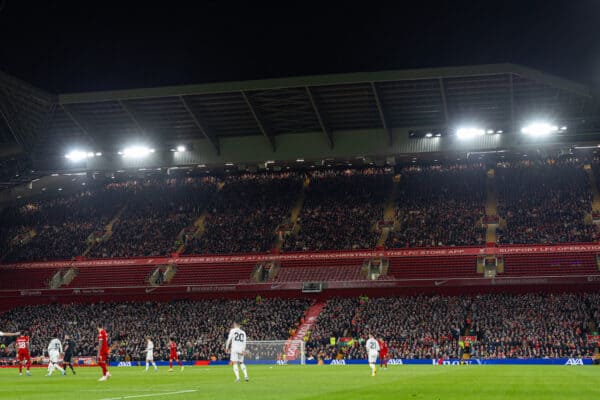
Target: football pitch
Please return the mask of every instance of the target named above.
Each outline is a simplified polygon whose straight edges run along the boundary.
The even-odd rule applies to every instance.
[[[234,399],[238,400],[297,399],[458,399],[462,400],[471,399],[582,399],[600,395],[598,380],[600,369],[593,366],[412,366],[394,365],[372,377],[368,366],[266,366],[249,365],[250,382],[235,383],[231,367],[190,367],[181,372],[177,369],[169,373],[165,367],[155,373],[139,367],[111,369],[113,376],[106,382],[98,382],[100,368],[79,368],[76,376],[55,374],[51,377],[45,377],[45,369],[32,369],[33,377],[19,376],[15,369],[0,369],[0,399],[23,400],[49,400],[53,399],[70,400],[108,400],[163,399],[170,400],[193,399]]]

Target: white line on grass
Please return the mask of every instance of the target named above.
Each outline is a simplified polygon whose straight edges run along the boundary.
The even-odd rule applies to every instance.
[[[188,393],[196,392],[198,390],[184,390],[180,391],[172,392],[154,393],[152,394],[134,395],[118,397],[107,398],[99,399],[102,400],[120,400],[137,398],[150,397],[163,396]]]

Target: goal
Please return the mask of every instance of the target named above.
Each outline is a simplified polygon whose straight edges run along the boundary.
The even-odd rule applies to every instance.
[[[270,363],[284,364],[288,363],[305,364],[306,358],[304,341],[300,340],[270,340],[266,341],[247,341],[246,348],[245,360],[250,362],[271,364]]]

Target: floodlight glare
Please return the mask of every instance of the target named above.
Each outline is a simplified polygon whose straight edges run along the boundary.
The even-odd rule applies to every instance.
[[[71,161],[75,162],[83,160],[87,158],[89,154],[85,152],[80,150],[73,150],[66,154],[65,157]]]
[[[433,134],[429,132],[425,134],[425,137],[430,138],[434,135]]]
[[[558,131],[558,127],[549,123],[545,122],[533,122],[526,126],[521,129],[521,132],[527,135],[534,137],[542,137],[547,136]]]
[[[149,154],[154,152],[154,149],[149,148],[145,146],[132,146],[124,149],[120,152],[119,153],[125,158],[142,158],[148,156]]]
[[[456,133],[457,133],[457,137],[462,140],[467,140],[472,139],[479,136],[483,136],[485,133],[484,129],[473,127],[462,127],[464,128],[459,128]]]
[[[176,149],[177,149],[177,152],[184,152],[186,151],[186,147],[183,145],[178,145]]]

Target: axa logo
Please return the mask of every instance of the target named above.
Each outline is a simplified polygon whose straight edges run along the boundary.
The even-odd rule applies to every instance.
[[[565,364],[566,365],[584,365],[583,363],[583,359],[569,358]]]
[[[132,363],[130,362],[119,362],[118,365],[118,367],[131,367],[132,365]]]
[[[388,364],[391,365],[403,365],[403,363],[401,359],[390,359],[389,361],[388,359]]]
[[[331,365],[346,365],[345,360],[332,360],[330,364]]]

